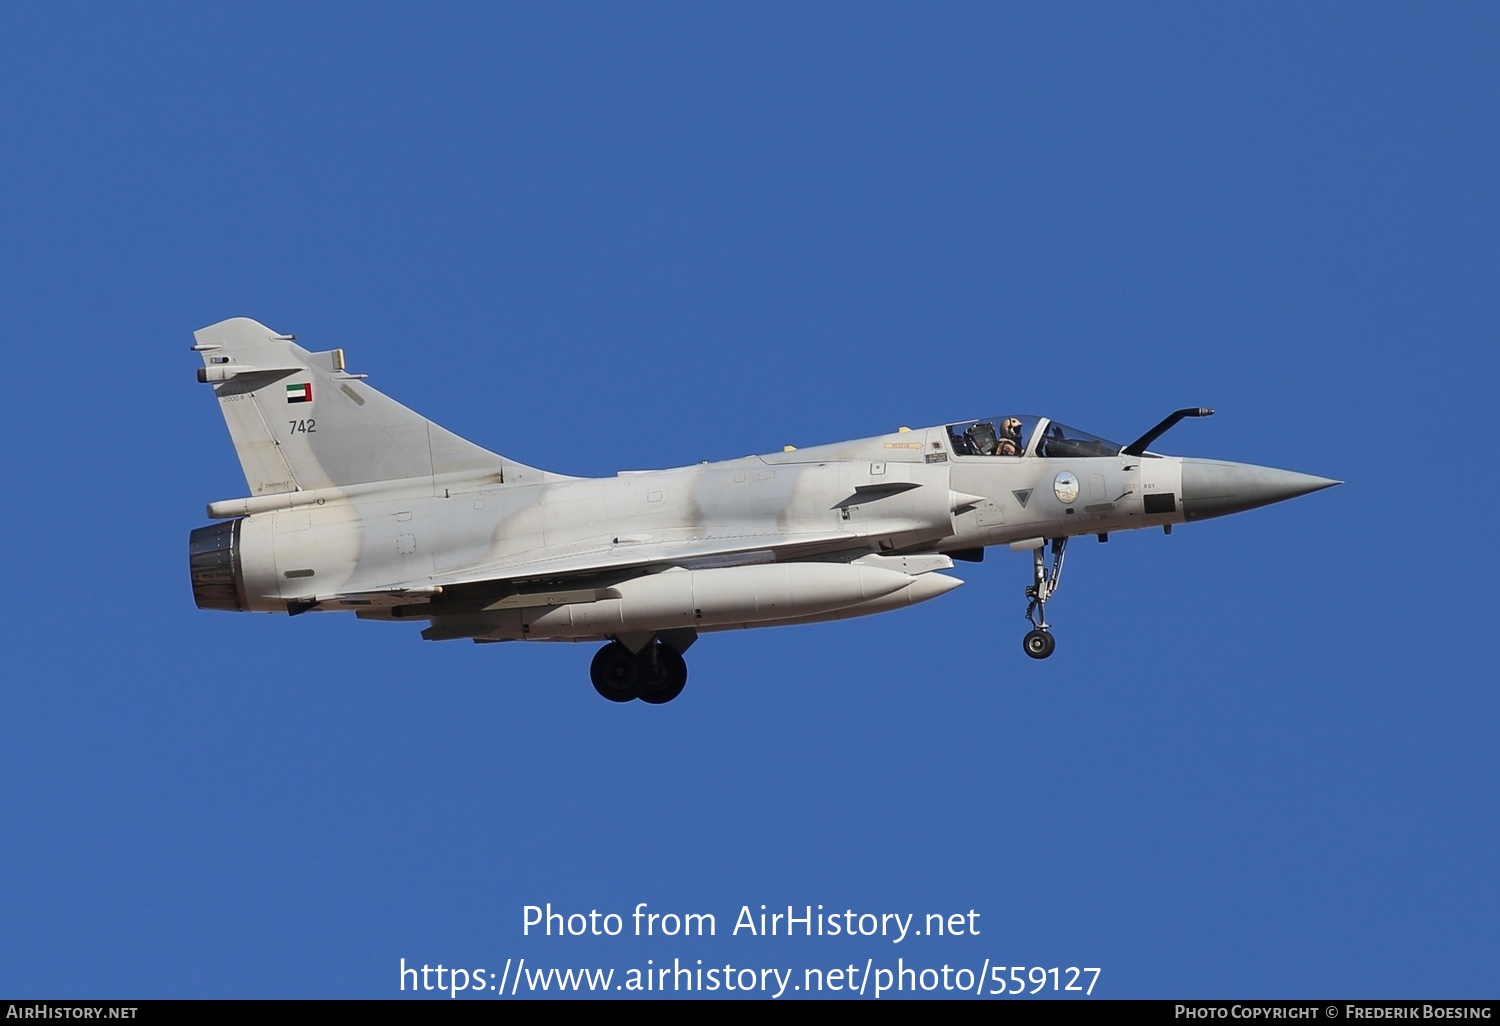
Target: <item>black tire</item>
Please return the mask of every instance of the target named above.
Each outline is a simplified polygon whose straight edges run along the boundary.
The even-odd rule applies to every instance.
[[[1044,659],[1050,656],[1055,649],[1056,643],[1049,631],[1037,629],[1027,633],[1023,640],[1023,647],[1027,655],[1035,659]]]
[[[671,701],[681,694],[687,681],[687,666],[681,654],[666,645],[656,643],[654,647],[654,667],[652,663],[652,649],[644,650],[639,658],[638,698],[645,703],[660,705]]]
[[[639,672],[636,657],[620,642],[611,642],[598,651],[592,661],[590,669],[591,680],[596,691],[603,697],[614,702],[628,702],[638,697]]]

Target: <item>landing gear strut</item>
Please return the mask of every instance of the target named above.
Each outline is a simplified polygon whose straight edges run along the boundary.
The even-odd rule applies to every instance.
[[[636,654],[620,641],[613,641],[601,648],[592,661],[590,669],[591,680],[596,691],[603,697],[614,702],[628,702],[638,698],[645,703],[657,705],[669,702],[681,693],[687,681],[687,667],[681,653],[661,641],[652,640]]]
[[[1023,638],[1023,647],[1027,655],[1036,659],[1045,659],[1053,653],[1056,644],[1045,617],[1045,604],[1057,589],[1068,539],[1064,537],[1050,540],[1052,558],[1050,570],[1047,565],[1044,545],[1033,550],[1034,584],[1025,590],[1029,600],[1026,615],[1034,628]]]

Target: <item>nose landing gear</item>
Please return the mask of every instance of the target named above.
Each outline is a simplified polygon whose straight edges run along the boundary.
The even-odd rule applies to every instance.
[[[1057,589],[1068,539],[1064,537],[1051,539],[1051,552],[1052,558],[1050,570],[1047,565],[1044,545],[1032,550],[1033,556],[1034,583],[1025,590],[1029,600],[1026,615],[1033,627],[1023,638],[1023,648],[1027,655],[1035,659],[1045,659],[1053,653],[1056,643],[1045,617],[1045,604]]]

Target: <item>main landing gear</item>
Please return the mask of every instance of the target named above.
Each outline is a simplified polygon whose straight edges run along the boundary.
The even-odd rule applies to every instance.
[[[619,641],[613,641],[601,648],[592,661],[590,671],[593,686],[600,695],[609,700],[622,703],[637,699],[650,704],[665,704],[681,694],[687,680],[687,667],[682,655],[675,649],[660,641],[652,640],[636,654]]]
[[[1034,584],[1025,590],[1029,600],[1026,615],[1033,627],[1023,638],[1023,648],[1027,655],[1035,659],[1045,659],[1053,653],[1056,643],[1045,617],[1045,604],[1055,591],[1058,585],[1068,539],[1064,537],[1050,540],[1052,558],[1050,570],[1047,565],[1044,545],[1033,550]]]

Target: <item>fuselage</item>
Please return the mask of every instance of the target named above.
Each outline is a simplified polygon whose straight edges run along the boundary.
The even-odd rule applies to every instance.
[[[1018,458],[955,452],[951,427],[939,426],[778,453],[595,479],[548,476],[529,484],[504,484],[496,475],[384,482],[380,487],[268,496],[256,512],[256,500],[215,504],[211,512],[250,512],[236,522],[238,571],[244,609],[277,612],[313,603],[320,610],[351,609],[376,618],[421,615],[414,601],[381,601],[379,593],[470,585],[497,577],[539,582],[589,570],[630,580],[633,567],[703,569],[876,554],[971,553],[988,546],[1182,523],[1182,461],[1176,457],[1041,456],[1034,445]]]
[[[1045,417],[1013,414],[679,468],[586,479],[545,472],[469,442],[402,406],[347,370],[343,349],[312,352],[249,318],[231,318],[195,332],[199,382],[212,386],[249,487],[249,496],[208,505],[215,523],[190,535],[190,568],[195,601],[204,609],[277,612],[352,611],[361,618],[427,621],[426,639],[606,641],[589,668],[594,688],[611,701],[670,702],[687,681],[683,654],[701,632],[804,623],[869,615],[933,599],[963,583],[945,572],[999,544],[1031,552],[1025,652],[1038,660],[1054,650],[1044,607],[1056,589],[1069,537],[1175,524],[1244,510],[1330,486],[1334,481],[1262,467],[1156,455],[1147,447],[1181,419],[1211,414],[1204,408],[1179,409],[1126,447]]]
[[[1325,487],[1333,481],[1268,468],[1122,451],[1122,447],[1044,418],[1026,418],[1029,429],[1008,454],[995,442],[991,422],[964,422],[758,456],[588,480],[534,472],[507,483],[503,473],[463,474],[273,495],[210,505],[210,515],[239,517],[193,534],[195,590],[200,606],[274,612],[353,611],[363,618],[431,620],[424,637],[487,640],[593,640],[678,630],[707,631],[813,622],[882,612],[936,597],[963,582],[939,572],[996,544],[1035,551],[1058,539],[1174,524],[1239,511]]]

